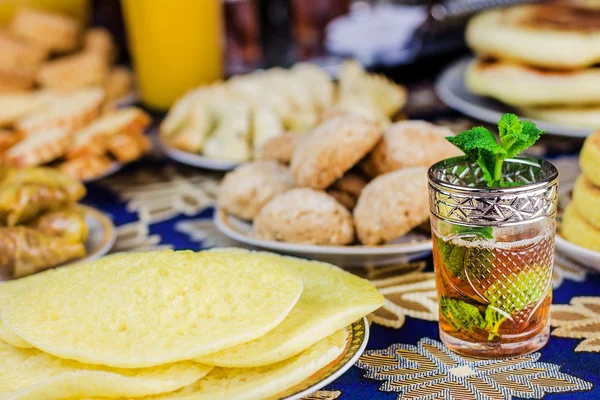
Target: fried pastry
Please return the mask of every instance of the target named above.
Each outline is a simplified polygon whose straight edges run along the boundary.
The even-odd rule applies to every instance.
[[[105,174],[113,168],[114,162],[104,155],[83,155],[78,157],[70,159],[58,165],[59,170],[74,178],[85,181],[94,179]]]
[[[143,133],[129,132],[123,132],[112,136],[108,139],[107,148],[108,152],[114,156],[120,163],[126,163],[134,161],[140,158],[149,151],[151,146],[150,141]]]
[[[102,89],[96,88],[84,89],[70,94],[60,95],[55,95],[48,103],[47,107],[31,116],[27,116],[19,120],[16,124],[16,128],[28,136],[41,130],[45,130],[54,127],[65,127],[72,131],[80,128],[86,125],[96,118],[99,114],[101,106],[104,100],[104,93]]]
[[[395,123],[387,129],[378,145],[373,149],[361,164],[361,168],[370,176],[375,176],[398,169],[422,166],[428,167],[441,160],[462,155],[461,151],[445,139],[449,136],[454,136],[453,131],[448,128],[440,126],[424,121],[413,120]]]
[[[64,15],[40,10],[26,9],[20,9],[15,14],[9,25],[9,29],[13,34],[38,46],[51,52],[66,52],[74,50],[79,44],[81,29],[80,23],[74,18]]]
[[[592,66],[600,61],[600,9],[594,9],[571,3],[562,3],[536,4],[523,5],[506,8],[500,8],[484,12],[472,18],[467,27],[466,38],[471,48],[480,55],[515,61],[544,68],[573,70]]]
[[[93,86],[102,86],[104,83],[109,73],[109,65],[106,59],[100,54],[93,52],[81,52],[76,54],[59,58],[55,60],[48,61],[41,66],[36,76],[36,81],[42,88],[60,91],[71,91]]]
[[[295,188],[278,195],[273,198],[263,207],[254,220],[254,225],[257,235],[262,239],[296,243],[306,243],[320,245],[346,245],[354,240],[354,229],[351,214],[347,209],[327,193],[308,188]]]
[[[121,99],[131,91],[133,84],[133,76],[131,70],[126,67],[118,66],[111,69],[103,82],[103,86],[106,96],[106,101],[109,102]]]
[[[17,132],[9,130],[4,129],[0,129],[0,159],[2,159],[4,152],[13,146],[21,140],[22,136]]]
[[[300,186],[307,186],[317,189],[325,189],[350,169],[372,149],[380,140],[382,133],[375,123],[360,116],[349,115],[328,120],[318,126],[302,144],[296,148],[291,161],[291,170],[296,184]]]
[[[359,240],[365,245],[374,245],[393,240],[405,234],[426,221],[429,216],[429,209],[427,179],[427,168],[418,167],[416,168],[409,168],[384,174],[371,181],[363,190],[354,209],[354,220]]]
[[[38,67],[47,56],[47,52],[43,49],[32,44],[14,37],[7,32],[3,31],[0,31],[0,67],[14,69],[26,69],[32,72]]]
[[[0,94],[0,126],[12,126],[19,119],[34,111],[43,107],[46,103],[44,97],[34,93],[27,92],[25,93],[12,93]]]
[[[48,236],[60,238],[69,244],[84,243],[88,236],[89,231],[85,219],[83,212],[75,207],[70,206],[61,209],[49,211],[40,215],[33,220],[29,221],[27,225]]]
[[[112,63],[115,59],[116,55],[116,48],[111,34],[107,29],[99,27],[94,27],[86,30],[83,35],[83,51],[99,54],[106,62],[108,64]]]
[[[7,68],[0,67],[0,93],[20,92],[31,89],[35,83],[35,73],[30,68],[20,69],[15,67]]]
[[[26,166],[35,166],[44,164],[57,159],[65,155],[70,145],[72,136],[72,132],[70,128],[65,126],[58,126],[42,130],[33,135],[29,135],[6,151],[4,155],[4,161],[13,166],[21,167]]]
[[[595,67],[569,71],[551,70],[544,70],[522,64],[504,61],[486,60],[475,60],[469,65],[465,77],[467,87],[473,93],[494,98],[512,106],[521,107],[544,107],[566,105],[574,106],[600,103],[600,68]]]
[[[226,174],[219,188],[217,204],[228,212],[242,219],[251,220],[255,217],[265,204],[275,196],[288,190],[293,187],[293,181],[288,168],[274,161],[254,161],[243,165]]]

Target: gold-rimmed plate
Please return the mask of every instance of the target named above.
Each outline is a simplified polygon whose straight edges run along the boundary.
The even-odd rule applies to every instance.
[[[280,394],[279,397],[282,400],[299,400],[321,389],[337,379],[353,366],[365,350],[369,337],[369,326],[366,317],[346,327],[348,334],[343,352],[338,357],[338,358],[301,383]]]
[[[239,219],[227,213],[223,209],[216,208],[214,215],[214,221],[217,228],[226,236],[238,242],[251,247],[265,249],[276,252],[304,258],[327,262],[340,266],[349,267],[379,266],[405,262],[428,255],[432,250],[431,233],[414,230],[400,238],[384,245],[374,246],[358,245],[336,246],[306,244],[281,242],[261,239],[256,236],[251,222]]]
[[[89,230],[88,238],[85,243],[86,255],[84,258],[75,260],[68,262],[71,264],[96,260],[109,252],[115,243],[117,235],[115,227],[111,219],[105,214],[95,208],[84,205],[77,205],[77,207],[83,211],[85,220]]]

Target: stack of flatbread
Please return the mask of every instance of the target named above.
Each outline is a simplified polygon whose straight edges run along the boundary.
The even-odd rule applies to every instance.
[[[370,282],[331,265],[265,253],[257,253],[236,249],[219,249],[205,252],[170,251],[112,255],[91,263],[64,267],[3,284],[0,293],[0,397],[4,399],[135,399],[212,400],[216,399],[247,400],[279,399],[295,391],[294,387],[329,365],[340,361],[354,339],[350,325],[383,305],[383,297]]]
[[[168,145],[190,153],[202,154],[212,158],[242,162],[254,158],[265,142],[286,132],[302,133],[310,130],[323,120],[336,115],[352,113],[366,117],[385,127],[405,104],[408,95],[405,89],[381,76],[366,73],[358,63],[349,61],[343,65],[337,86],[326,71],[315,65],[307,63],[298,63],[290,69],[275,68],[234,77],[223,83],[201,87],[186,94],[172,107],[160,128],[161,137]]]
[[[597,2],[581,1],[577,2],[557,2],[519,6],[485,12],[473,18],[467,28],[467,42],[479,57],[470,66],[466,75],[466,82],[469,90],[477,94],[492,97],[517,108],[525,115],[544,120],[585,127],[600,128],[600,69],[597,65],[600,61],[600,7]]]

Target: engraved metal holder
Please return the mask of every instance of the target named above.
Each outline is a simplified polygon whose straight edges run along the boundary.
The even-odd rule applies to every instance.
[[[481,170],[476,163],[469,162],[465,157],[456,157],[436,163],[428,170],[430,209],[432,214],[447,222],[470,226],[509,226],[539,221],[546,218],[554,218],[557,210],[558,180],[558,169],[548,161],[533,157],[520,157],[504,160],[503,175],[506,181],[521,184],[514,187],[492,188],[487,187]]]

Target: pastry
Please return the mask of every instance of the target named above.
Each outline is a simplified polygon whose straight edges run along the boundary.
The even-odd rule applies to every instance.
[[[573,206],[577,211],[589,224],[600,230],[600,187],[593,185],[591,181],[587,179],[584,175],[580,175],[576,182],[575,186],[572,193],[572,200]]]
[[[104,155],[84,155],[79,157],[70,159],[58,165],[58,168],[63,172],[77,179],[84,181],[95,179],[109,172],[114,167],[114,162]]]
[[[105,78],[102,84],[104,90],[106,94],[106,101],[109,102],[121,99],[131,92],[133,84],[133,76],[131,71],[127,67],[117,66],[110,70],[108,74]]]
[[[0,129],[0,159],[2,158],[2,154],[8,149],[17,143],[22,139],[22,136],[17,132],[5,129]]]
[[[308,188],[295,188],[276,196],[263,207],[254,220],[254,225],[257,235],[262,239],[298,243],[306,243],[320,245],[346,245],[354,240],[354,231],[351,214],[347,209],[333,198],[324,192]]]
[[[500,8],[484,12],[474,17],[467,26],[466,38],[469,45],[477,54],[515,61],[544,68],[573,70],[592,66],[600,61],[600,10],[584,7],[580,4],[560,3],[522,5],[508,8]]]
[[[150,139],[141,132],[129,132],[125,131],[112,136],[108,139],[107,150],[116,160],[122,163],[128,163],[137,160],[150,151],[151,146]]]
[[[386,130],[381,141],[369,154],[361,164],[361,168],[371,176],[376,176],[388,172],[404,168],[415,167],[428,167],[441,160],[462,155],[462,153],[458,148],[447,141],[445,137],[454,136],[453,131],[448,128],[440,126],[424,121],[413,120],[395,123]]]
[[[296,184],[300,186],[307,186],[317,189],[323,189],[329,186],[351,168],[371,150],[381,138],[382,133],[376,124],[360,116],[349,115],[325,121],[320,125],[303,141],[302,145],[296,148],[291,161],[291,170]]]
[[[30,68],[20,69],[15,67],[7,68],[0,67],[0,93],[11,92],[19,92],[31,89],[35,83],[35,74]]]
[[[79,44],[81,29],[80,23],[74,18],[64,15],[40,10],[26,9],[20,9],[14,16],[9,25],[9,29],[14,35],[19,37],[38,46],[51,52],[66,52],[74,50]]]
[[[595,67],[569,71],[553,70],[545,70],[513,62],[492,60],[474,60],[469,66],[465,75],[466,87],[473,93],[494,98],[512,106],[523,107],[544,107],[566,105],[574,106],[600,103],[600,67]]]
[[[407,233],[427,220],[429,216],[429,209],[427,179],[427,168],[421,167],[415,167],[391,172],[381,175],[369,183],[362,192],[353,213],[358,237],[363,244],[370,245],[375,245],[393,240]]]
[[[83,50],[86,52],[90,52],[98,54],[105,60],[107,64],[113,62],[116,56],[116,48],[111,34],[106,28],[94,27],[85,31],[83,35]]]
[[[354,197],[358,198],[362,192],[363,188],[368,184],[368,180],[362,175],[358,173],[352,171],[347,173],[341,178],[334,182],[331,188],[348,193]]]
[[[579,157],[580,166],[586,178],[596,186],[600,186],[600,129],[586,138]]]
[[[349,210],[352,211],[355,207],[357,200],[358,199],[347,192],[341,190],[335,189],[329,189],[325,192],[332,197]]]
[[[254,161],[243,165],[226,174],[220,185],[217,202],[219,206],[228,212],[243,219],[252,220],[267,202],[275,196],[292,188],[293,182],[288,168],[274,161]]]
[[[562,236],[569,241],[579,246],[596,251],[600,251],[600,230],[596,228],[588,222],[578,210],[574,204],[569,204],[565,209],[562,220],[561,229]]]
[[[64,155],[68,150],[72,136],[71,131],[68,127],[62,126],[56,126],[38,132],[34,135],[28,136],[6,151],[3,158],[8,164],[19,167],[28,166],[38,166],[54,160]]]
[[[260,159],[278,161],[285,164],[289,164],[291,162],[292,156],[296,148],[303,140],[307,138],[309,134],[305,133],[289,132],[276,136],[266,141],[255,154],[255,158]]]
[[[0,94],[0,126],[11,126],[21,118],[34,111],[43,107],[46,103],[43,97],[36,94],[27,92],[28,93],[10,93]]]
[[[92,86],[99,86],[103,85],[109,73],[109,65],[106,59],[100,54],[93,52],[83,52],[49,61],[42,65],[36,75],[36,81],[42,88],[63,91],[71,91]]]
[[[328,108],[334,101],[335,86],[328,72],[322,68],[312,63],[305,62],[301,62],[296,64],[292,67],[291,72],[304,84],[306,89],[309,90],[312,99],[312,103],[317,109],[322,110]]]
[[[600,104],[592,105],[568,107],[563,106],[557,107],[521,107],[520,110],[523,115],[531,118],[568,125],[596,129],[600,129]]]
[[[265,142],[277,137],[283,133],[283,125],[280,119],[272,109],[268,107],[259,105],[255,107],[252,112],[252,131],[253,135],[252,138],[254,155],[256,156]]]

